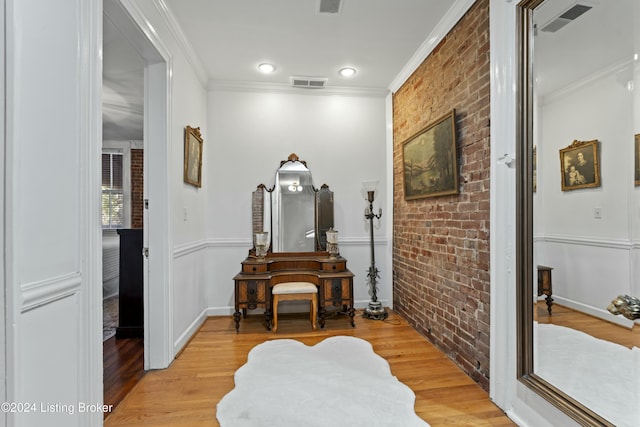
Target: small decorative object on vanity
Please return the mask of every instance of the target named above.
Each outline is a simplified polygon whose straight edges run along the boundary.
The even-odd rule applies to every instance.
[[[369,182],[364,182],[362,192],[369,204],[365,211],[365,218],[369,220],[370,242],[371,264],[368,271],[367,276],[370,288],[370,294],[372,298],[368,306],[363,313],[364,318],[376,320],[383,320],[387,318],[388,314],[382,304],[377,299],[377,280],[379,277],[379,271],[376,267],[375,263],[374,240],[374,227],[373,218],[380,219],[382,215],[381,208],[376,215],[373,210],[373,203],[375,199],[375,193],[377,186],[377,181],[371,181]]]
[[[255,249],[256,257],[260,259],[264,259],[268,251],[269,245],[269,232],[259,232],[255,234]]]
[[[331,228],[326,231],[327,243],[327,250],[329,253],[331,259],[336,259],[339,255],[338,240],[338,231]]]

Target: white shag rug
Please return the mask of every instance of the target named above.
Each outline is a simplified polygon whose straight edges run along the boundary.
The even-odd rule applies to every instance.
[[[636,347],[630,349],[624,346],[595,338],[585,333],[570,328],[549,324],[536,324],[534,331],[535,348],[534,359],[534,371],[541,377],[619,427],[636,427],[640,418],[640,349]]]
[[[312,347],[291,339],[281,339],[269,341],[256,346],[249,353],[247,363],[237,370],[234,377],[236,387],[217,404],[217,419],[222,427],[276,427],[377,426],[430,427],[414,411],[415,395],[412,390],[394,377],[386,360],[374,353],[371,344],[362,339],[345,336],[329,337]]]

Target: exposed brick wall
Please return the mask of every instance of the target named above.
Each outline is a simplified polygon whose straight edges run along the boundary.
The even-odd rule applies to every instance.
[[[490,83],[489,46],[489,0],[478,0],[455,27],[393,96],[394,148],[394,210],[393,231],[394,307],[421,333],[443,351],[485,390],[489,388],[489,325],[490,319],[489,254]],[[406,201],[404,197],[402,151],[404,141],[454,108],[456,112],[457,139],[460,168],[460,194]]]
[[[259,186],[252,194],[252,228],[253,234],[264,231],[264,193],[263,186]]]
[[[144,181],[143,177],[144,155],[144,150],[140,149],[131,149],[131,228],[143,228],[143,212],[144,206],[143,197]]]

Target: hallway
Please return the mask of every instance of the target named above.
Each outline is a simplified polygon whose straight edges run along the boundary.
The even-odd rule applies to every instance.
[[[260,315],[249,316],[241,322],[240,332],[236,334],[232,317],[214,317],[207,320],[185,349],[167,370],[148,372],[131,392],[105,421],[105,426],[205,426],[218,425],[215,415],[217,402],[234,387],[233,373],[245,363],[249,350],[265,340],[287,338],[299,340],[310,346],[330,336],[341,335],[355,336],[369,341],[377,353],[388,361],[395,376],[413,390],[416,395],[415,412],[433,427],[446,425],[467,426],[515,426],[490,400],[489,396],[450,360],[421,336],[398,315],[392,312],[386,321],[365,320],[357,312],[356,327],[352,328],[344,318],[329,319],[325,329],[311,332],[306,315],[286,315],[282,317],[277,336],[265,330]]]

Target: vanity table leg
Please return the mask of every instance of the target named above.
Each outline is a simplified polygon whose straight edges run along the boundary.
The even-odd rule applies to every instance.
[[[265,310],[265,321],[266,329],[269,331],[271,331],[272,327],[272,315],[270,310]]]
[[[238,310],[236,310],[233,315],[233,316],[235,323],[236,332],[239,332],[239,323],[242,316],[241,312]]]
[[[318,316],[318,319],[320,326],[321,329],[325,327],[326,314],[326,310],[323,305],[321,308],[319,308],[317,316]]]
[[[355,323],[354,319],[355,315],[355,310],[352,305],[347,311],[350,319],[351,326],[354,327],[355,327]]]

